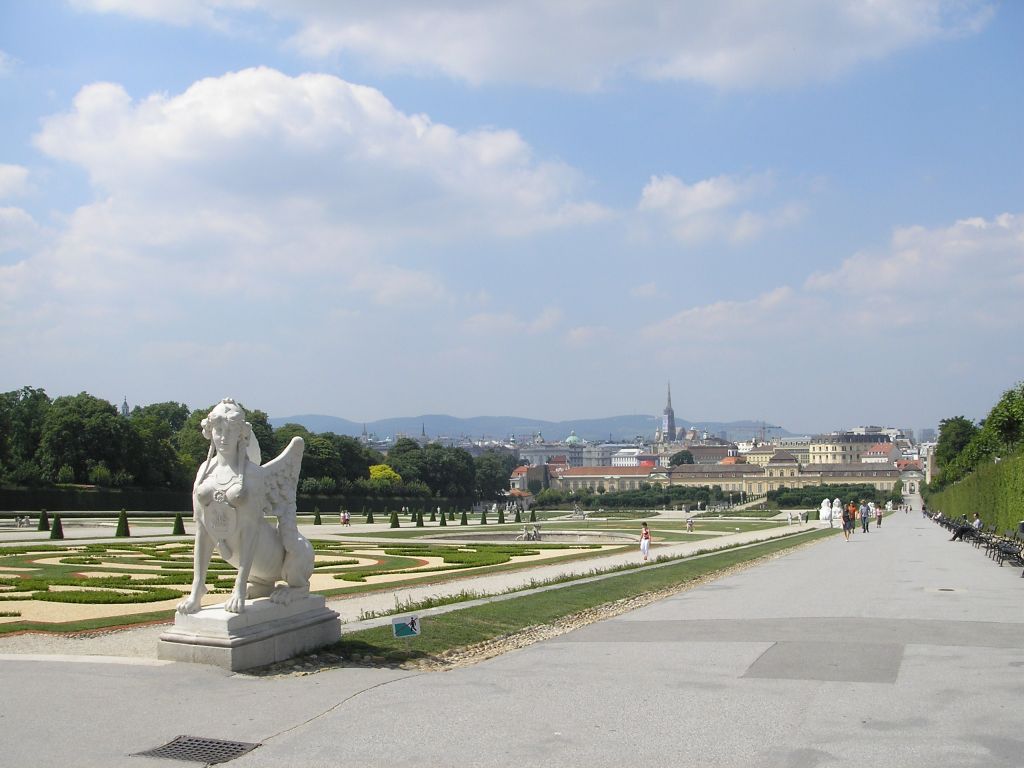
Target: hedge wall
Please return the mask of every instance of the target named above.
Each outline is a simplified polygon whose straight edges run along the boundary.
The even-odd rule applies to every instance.
[[[62,487],[52,488],[22,488],[0,487],[0,511],[34,511],[42,509],[66,511],[108,511],[112,510],[192,512],[191,492],[159,489],[95,489]],[[353,516],[364,514],[363,510],[381,513],[405,506],[414,510],[435,511],[439,505],[443,510],[472,508],[474,500],[467,498],[416,498],[313,496],[300,494],[297,498],[298,513],[311,514],[316,506],[324,513],[335,514],[345,507]]]
[[[114,510],[191,512],[191,491],[119,489],[99,489],[59,488],[0,488],[0,510],[19,510],[32,511],[42,509],[72,511]]]
[[[998,531],[1015,530],[1024,518],[1024,454],[1019,453],[998,462],[982,465],[967,477],[941,491],[927,496],[927,504],[932,511],[942,511],[944,516],[970,516],[974,511],[979,513],[985,526],[995,524]]]

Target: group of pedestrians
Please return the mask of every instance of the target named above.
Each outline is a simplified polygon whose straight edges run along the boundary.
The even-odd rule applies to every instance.
[[[856,530],[858,523],[864,533],[870,533],[870,524],[873,517],[877,527],[881,526],[883,518],[883,509],[872,502],[861,500],[859,506],[853,499],[842,508],[843,531],[845,540],[849,542],[851,534]]]

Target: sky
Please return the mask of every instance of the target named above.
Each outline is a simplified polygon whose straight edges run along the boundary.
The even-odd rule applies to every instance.
[[[760,419],[800,433],[870,424],[932,428],[951,415],[980,419],[1024,372],[1024,3],[977,0],[719,0],[715,3],[593,0],[335,2],[331,0],[0,0],[0,391],[42,386],[52,397],[83,392],[131,406],[171,400],[202,408],[228,395],[277,417],[318,412],[359,421],[420,414],[509,415],[557,421],[662,411],[668,382],[681,421]]]

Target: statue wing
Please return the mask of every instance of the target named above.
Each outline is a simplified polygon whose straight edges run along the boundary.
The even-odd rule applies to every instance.
[[[285,521],[294,525],[296,514],[296,495],[305,443],[301,437],[295,436],[279,456],[261,467],[266,491],[266,498],[264,513],[278,517],[279,521]]]

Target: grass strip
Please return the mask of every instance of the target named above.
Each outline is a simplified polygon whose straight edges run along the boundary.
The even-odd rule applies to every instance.
[[[567,616],[602,605],[677,586],[725,569],[835,534],[834,530],[823,530],[804,535],[795,535],[743,548],[736,548],[703,557],[682,559],[657,568],[643,568],[608,579],[566,587],[472,607],[426,618],[422,635],[411,638],[394,638],[390,627],[381,627],[344,634],[342,640],[328,649],[346,658],[370,656],[375,662],[399,663],[420,659],[435,658],[448,651],[484,642],[534,626],[547,624]]]

